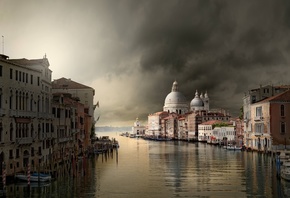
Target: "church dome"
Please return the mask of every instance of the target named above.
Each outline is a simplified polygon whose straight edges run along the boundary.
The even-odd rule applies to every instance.
[[[186,103],[186,99],[184,95],[182,93],[178,92],[172,92],[170,93],[169,93],[165,99],[165,104],[175,104],[182,103]]]
[[[183,113],[188,112],[188,103],[186,98],[182,93],[178,91],[178,84],[175,80],[172,86],[172,91],[166,96],[163,109],[164,111],[173,112]]]
[[[191,102],[190,105],[192,107],[203,107],[204,105],[203,101],[199,96],[197,91],[196,90],[195,97]]]

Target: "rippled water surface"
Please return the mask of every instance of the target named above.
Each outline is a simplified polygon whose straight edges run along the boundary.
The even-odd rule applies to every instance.
[[[46,186],[38,187],[30,187],[29,191],[25,184],[15,184],[7,186],[7,197],[106,197],[110,198],[117,197],[131,198],[174,197],[285,197],[290,196],[290,183],[278,180],[275,173],[275,163],[271,161],[271,156],[259,154],[254,152],[229,151],[218,147],[200,143],[174,142],[159,142],[136,139],[119,136],[119,133],[113,133],[98,133],[98,136],[108,135],[117,139],[121,145],[118,151],[109,156],[99,155],[92,159],[86,160],[85,164],[79,164],[85,167],[78,173],[78,177],[66,176],[60,178]]]

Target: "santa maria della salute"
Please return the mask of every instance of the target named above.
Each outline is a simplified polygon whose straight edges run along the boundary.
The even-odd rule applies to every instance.
[[[209,121],[214,120],[218,122],[229,122],[230,115],[223,110],[210,110],[209,105],[209,97],[207,92],[199,95],[198,91],[196,89],[194,98],[189,102],[183,94],[179,90],[178,82],[174,80],[171,91],[166,97],[164,102],[163,111],[158,112],[148,115],[148,127],[145,132],[145,136],[153,138],[169,139],[190,140],[200,140],[204,138],[204,134],[198,134],[198,125],[205,122]]]
[[[199,97],[198,92],[196,89],[195,96],[189,104],[186,98],[178,89],[178,84],[175,80],[172,86],[172,90],[167,96],[165,99],[164,108],[163,106],[163,111],[170,113],[184,114],[189,112],[190,111],[194,111],[198,110],[200,111],[204,110],[209,111],[209,100],[207,92],[206,94],[205,92],[204,97],[202,93]]]

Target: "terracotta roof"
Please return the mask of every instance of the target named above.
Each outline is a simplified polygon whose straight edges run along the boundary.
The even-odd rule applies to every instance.
[[[200,124],[203,125],[211,125],[219,123],[225,123],[223,121],[219,120],[209,120],[211,121],[207,121]]]
[[[67,79],[63,77],[63,78],[58,79],[53,81],[52,84],[52,88],[55,89],[94,89],[90,87],[76,82],[71,80],[72,79]]]
[[[150,115],[160,115],[165,114],[165,115],[170,113],[166,112],[167,111],[159,111],[161,112],[157,112]]]
[[[271,97],[265,99],[257,103],[262,103],[272,101],[290,101],[290,90],[288,90],[286,91]]]

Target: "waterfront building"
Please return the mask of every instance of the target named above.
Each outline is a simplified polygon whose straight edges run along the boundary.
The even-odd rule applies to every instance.
[[[164,127],[161,128],[163,129],[161,135],[167,138],[176,139],[179,137],[178,122],[178,114],[174,113],[168,113],[170,114],[166,117],[162,119],[164,124]]]
[[[226,122],[219,120],[211,120],[202,123],[198,125],[198,141],[210,143],[220,143],[226,141],[232,143],[236,143],[236,135],[235,128],[232,122]]]
[[[145,132],[146,128],[143,124],[142,126],[138,118],[137,117],[132,128],[132,134],[136,135],[136,137],[145,135]]]
[[[203,142],[209,142],[207,141],[211,140],[213,131],[213,124],[217,121],[208,121],[203,123],[202,123],[198,125],[198,141]]]
[[[251,111],[250,119],[247,123],[252,130],[246,132],[246,138],[245,143],[247,147],[256,150],[266,151],[271,150],[286,149],[288,148],[290,135],[287,126],[290,126],[290,90],[284,92],[268,98],[258,102],[251,105],[250,111]]]
[[[46,56],[40,59],[35,59],[29,60],[24,58],[20,59],[10,59],[5,55],[0,55],[0,143],[0,170],[5,163],[7,176],[11,176],[16,172],[24,171],[29,163],[34,171],[38,167],[47,165],[50,158],[50,146],[53,140],[53,120],[51,110],[51,75],[52,71],[49,68],[50,64]]]
[[[178,134],[177,139],[184,140],[189,140],[188,127],[188,118],[184,115],[180,115],[178,118]]]
[[[163,112],[158,112],[148,115],[148,127],[146,132],[146,136],[151,136],[155,137],[162,136],[166,130],[166,125],[163,118],[168,117],[169,113],[167,112],[161,111]]]
[[[85,136],[85,124],[86,116],[84,104],[79,102],[78,98],[74,98],[71,94],[67,93],[54,93],[53,96],[52,112],[54,116],[54,123],[53,123],[56,132],[54,136],[55,140],[54,144],[52,146],[52,155],[53,153],[52,163],[54,168],[58,166],[61,163],[70,161],[71,157],[81,155],[83,152]]]
[[[52,92],[55,93],[69,93],[71,94],[73,98],[77,98],[78,99],[80,103],[84,104],[85,112],[85,116],[90,118],[91,119],[87,119],[83,118],[85,122],[84,123],[84,138],[83,143],[84,149],[85,149],[90,146],[91,142],[91,137],[93,137],[95,132],[94,127],[95,123],[94,116],[94,112],[96,105],[94,105],[94,97],[95,91],[94,89],[90,87],[71,80],[72,79],[63,78],[59,78],[61,79],[54,80],[52,83]]]
[[[283,108],[288,107],[288,101],[290,100],[287,93],[290,87],[289,85],[279,86],[268,86],[270,85],[262,87],[261,85],[259,88],[250,90],[243,98],[243,106],[244,128],[244,142],[246,147],[256,150],[267,150],[276,149],[282,146],[283,144],[286,148],[288,135],[286,132],[286,128],[288,121],[289,117],[283,116],[281,112]]]

